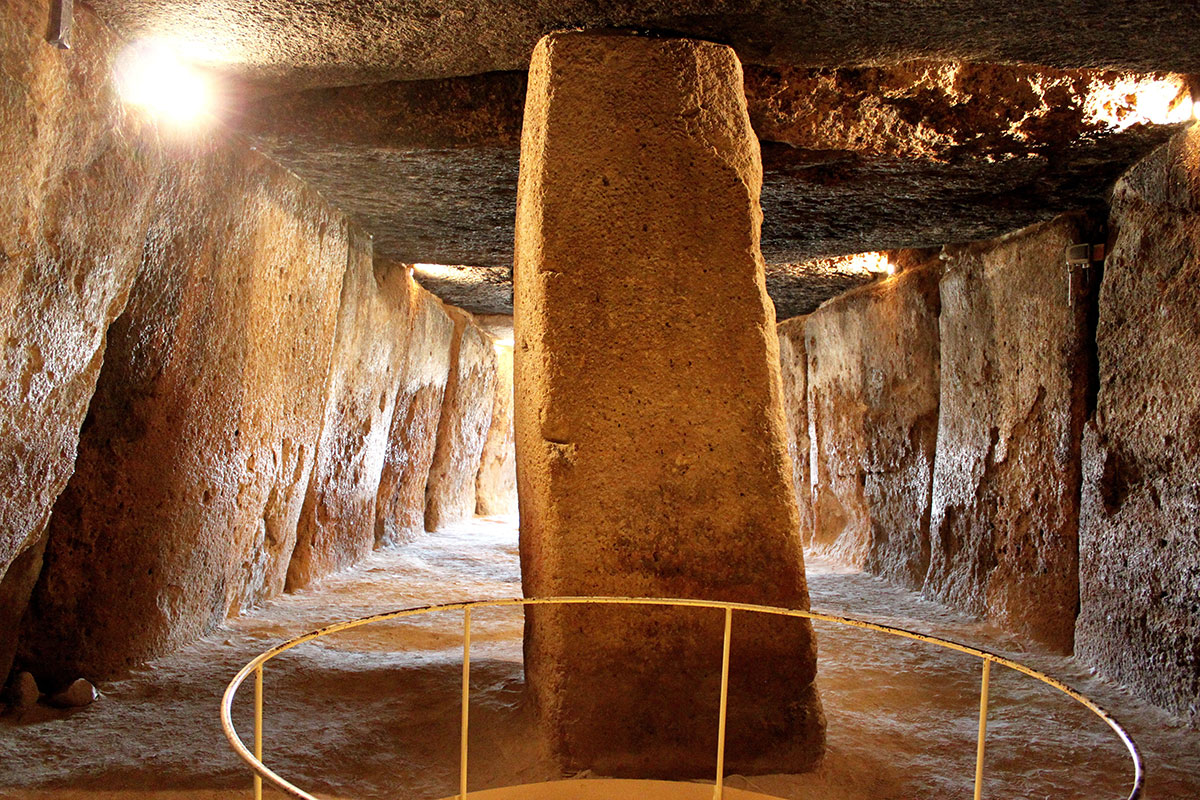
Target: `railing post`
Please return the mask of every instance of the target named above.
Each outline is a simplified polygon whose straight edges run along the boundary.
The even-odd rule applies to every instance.
[[[724,757],[726,732],[727,703],[730,651],[732,607],[725,608],[721,686],[719,712],[717,763],[716,781],[714,791],[714,800],[723,800]]]
[[[464,607],[463,629],[463,656],[462,679],[461,714],[460,771],[460,799],[465,800],[467,793],[468,734],[469,688],[470,659],[471,607]]]
[[[254,725],[254,756],[261,764],[263,755],[263,667],[261,663],[255,670],[255,702]],[[262,800],[262,778],[256,771],[253,776],[254,784],[254,800]]]
[[[991,658],[984,657],[983,664],[982,681],[981,685],[977,753],[974,788],[974,800],[980,800],[982,794],[986,731],[987,723],[990,668]]]

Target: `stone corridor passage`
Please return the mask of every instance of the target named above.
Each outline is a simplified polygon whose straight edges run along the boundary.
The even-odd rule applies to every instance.
[[[101,684],[102,699],[88,708],[66,713],[40,706],[24,717],[0,719],[0,798],[18,800],[228,800],[249,798],[250,775],[234,758],[218,729],[217,706],[225,683],[242,664],[272,644],[327,623],[400,607],[520,595],[516,524],[513,518],[478,518],[446,527],[405,546],[384,550],[309,590],[283,596],[174,655],[154,661],[119,681]],[[266,762],[299,785],[329,798],[441,798],[456,789],[461,633],[458,613],[371,626],[298,648],[270,664],[266,676]],[[969,798],[975,733],[979,665],[964,656],[913,642],[818,624],[819,686],[828,721],[829,749],[821,768],[803,776],[729,777],[728,785],[794,798]],[[808,576],[815,610],[863,616],[997,650],[1062,678],[1110,708],[1138,740],[1149,768],[1147,798],[1200,797],[1200,753],[1194,732],[1171,726],[1167,715],[1140,704],[1075,664],[863,573],[809,557]],[[1049,688],[999,667],[993,671],[986,798],[1124,798],[1130,769],[1122,748],[1103,723]],[[523,699],[520,610],[511,608],[480,611],[473,621],[472,789],[553,779],[557,774]],[[249,731],[249,694],[240,698],[238,724],[245,737]]]

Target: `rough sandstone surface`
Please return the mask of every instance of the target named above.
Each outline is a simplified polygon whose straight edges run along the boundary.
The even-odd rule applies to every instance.
[[[440,301],[426,290],[415,287],[412,293],[411,329],[407,357],[402,373],[403,380],[398,390],[378,491],[375,528],[376,546],[392,545],[409,541],[424,530],[425,508],[425,491],[437,439],[437,432],[450,365],[454,321]]]
[[[761,165],[745,106],[740,66],[732,50],[712,43],[622,35],[564,34],[543,38],[533,54],[524,128],[516,239],[516,425],[523,581],[526,595],[628,595],[709,598],[806,608],[808,601],[780,384],[777,337],[759,250]],[[529,609],[525,643],[527,679],[540,713],[566,766],[615,775],[711,775],[720,678],[722,617],[718,611],[575,609]],[[743,772],[790,772],[812,768],[823,752],[823,717],[815,688],[815,645],[808,623],[735,616],[726,768]]]
[[[451,313],[455,325],[450,354],[450,366],[437,431],[436,444],[425,490],[425,529],[432,531],[447,523],[474,516],[476,507],[476,481],[493,412],[497,365],[491,337],[482,331],[469,314],[454,309]]]
[[[293,0],[208,0],[200,14],[191,0],[92,0],[103,17],[129,38],[155,36],[177,42],[213,69],[277,87],[327,86],[444,77],[524,68],[539,36],[557,30],[616,27],[663,31],[731,44],[745,63],[816,66],[893,63],[918,58],[1034,63],[1068,67],[1112,66],[1200,73],[1200,59],[1190,33],[1200,27],[1200,11],[1193,4],[1174,0],[1099,0],[1087,3],[1065,0],[1015,4],[1006,0],[875,0],[868,5],[837,0],[696,0],[559,0],[553,3],[511,3],[494,0],[466,0],[452,4],[380,3],[376,0],[308,0],[298,15]]]
[[[1088,425],[1084,441],[1083,490],[1080,536],[1080,612],[1076,628],[1076,654],[1094,667],[1166,709],[1200,723],[1200,527],[1200,485],[1200,313],[1200,131],[1195,127],[1135,167],[1116,187],[1109,226],[1113,239],[1101,289],[1097,342],[1100,384],[1094,425]]]
[[[945,60],[831,67],[748,67],[743,79],[752,126],[763,143],[762,250],[768,267],[767,286],[781,319],[811,311],[821,302],[861,282],[828,257],[874,250],[921,247],[992,238],[1075,209],[1104,203],[1107,190],[1124,170],[1171,135],[1190,108],[1190,94],[1183,76]],[[519,141],[526,76],[524,71],[273,93],[243,105],[236,124],[257,144],[375,232],[376,253],[404,261],[466,266],[422,282],[441,299],[476,313],[511,312],[511,272]],[[1174,102],[1175,117],[1163,117],[1164,102]]]
[[[406,266],[374,261],[369,244],[350,247],[350,256],[342,286],[336,334],[327,384],[323,424],[309,485],[296,531],[296,542],[287,571],[287,590],[302,588],[329,574],[348,567],[370,553],[376,542],[376,504],[400,386],[404,383],[412,324],[412,293],[418,290]]]
[[[828,302],[809,315],[805,326],[808,362],[808,417],[812,440],[813,548],[905,585],[920,587],[929,560],[929,513],[939,409],[938,263],[904,271],[893,278],[854,290]]]
[[[808,411],[807,355],[805,337],[806,317],[796,317],[777,324],[783,400],[788,429],[788,447],[793,465],[793,484],[800,518],[799,535],[802,544],[806,546],[810,543],[813,528],[812,495],[810,476],[810,441]]]
[[[75,472],[53,511],[44,568],[23,627],[23,654],[39,676],[105,678],[196,637],[241,607],[281,591],[319,432],[340,288],[349,250],[347,221],[286,171],[239,143],[217,135],[174,146],[159,179],[140,269],[124,313],[110,326],[103,368],[83,429]]]
[[[476,513],[480,515],[512,514],[517,511],[515,454],[513,420],[513,346],[496,343],[495,347],[496,363],[496,379],[494,387],[494,402],[491,421],[482,453],[476,484]]]
[[[44,38],[51,3],[40,0],[13,0],[0,7],[0,191],[0,570],[0,683],[9,673],[18,624],[40,570],[45,527],[53,505],[72,472],[81,425],[100,370],[107,326],[123,308],[138,265],[160,156],[152,128],[135,114],[126,113],[110,83],[96,77],[109,74],[120,41],[85,9],[75,19],[77,46],[67,52],[48,46]]]
[[[941,284],[942,386],[931,526],[932,552],[926,592],[1068,653],[1071,649],[1078,596],[1079,443],[1085,414],[1088,368],[1085,346],[1088,301],[1076,277],[1072,305],[1068,306],[1063,250],[1070,244],[1086,241],[1089,229],[1084,218],[1069,216],[987,243],[947,251],[948,267]]]

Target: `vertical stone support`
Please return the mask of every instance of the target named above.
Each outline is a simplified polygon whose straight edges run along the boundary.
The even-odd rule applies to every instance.
[[[807,356],[805,337],[806,316],[799,316],[777,324],[784,406],[788,429],[788,447],[793,463],[793,482],[800,519],[800,541],[807,546],[811,541],[813,530],[812,490],[810,478],[810,442],[808,408]]]
[[[929,562],[929,514],[939,410],[938,265],[906,270],[895,277],[856,289],[830,301],[810,314],[805,328],[808,360],[808,414],[813,450],[813,548],[909,587],[921,587]]]
[[[1080,437],[1085,414],[1088,368],[1085,344],[1087,305],[1077,286],[1068,305],[1064,253],[1066,246],[1086,240],[1086,221],[1078,217],[1063,217],[995,241],[947,251],[948,267],[941,283],[941,400],[931,522],[932,554],[925,590],[935,597],[975,613],[984,614],[1005,627],[1069,653],[1078,601],[1078,526],[1080,479]]]
[[[480,515],[492,515],[511,514],[516,512],[516,483],[513,423],[513,349],[511,344],[494,344],[497,367],[492,418],[483,451],[476,483],[476,513]]]
[[[1076,629],[1076,654],[1088,664],[1162,707],[1200,724],[1200,188],[1200,127],[1195,125],[1134,167],[1115,187],[1109,229],[1114,235],[1100,294],[1096,342],[1100,381],[1094,425],[1088,425],[1083,444],[1083,483],[1080,534],[1080,611]]]
[[[221,135],[175,147],[159,178],[140,268],[123,314],[109,327],[103,365],[83,428],[74,473],[53,509],[44,566],[23,624],[21,658],[51,680],[107,677],[184,644],[223,621],[230,612],[281,591],[319,432],[342,279],[351,250],[369,246],[365,236],[353,236],[344,218],[280,167]]]
[[[449,312],[455,324],[450,353],[450,366],[437,431],[436,444],[425,490],[425,528],[432,532],[445,524],[473,516],[476,508],[476,481],[493,410],[496,373],[496,359],[491,337],[484,333],[468,313],[455,309]]]
[[[329,574],[352,565],[372,551],[376,541],[376,506],[399,388],[403,383],[412,326],[411,294],[418,289],[407,266],[374,260],[370,248],[352,248],[342,287],[337,328],[329,372],[322,430],[287,572],[287,590],[302,588]]]
[[[759,248],[761,162],[745,106],[740,65],[731,48],[704,42],[613,34],[570,33],[545,37],[534,50],[525,115],[518,199],[515,274],[516,426],[523,579],[526,595],[626,595],[711,598],[804,608],[808,604],[780,385],[778,341]],[[710,776],[714,774],[723,620],[718,610],[530,608],[525,641],[527,678],[541,714],[566,765],[615,775]],[[744,772],[792,772],[811,768],[822,753],[824,721],[815,688],[815,646],[809,625],[803,621],[734,615],[726,769]]]
[[[438,427],[450,365],[454,323],[444,306],[435,296],[418,286],[414,286],[411,295],[413,306],[411,313],[412,325],[402,383],[398,390],[376,504],[376,547],[406,543],[424,531],[425,491],[436,443]]]
[[[107,76],[121,41],[87,9],[78,10],[72,50],[64,51],[46,45],[47,3],[37,0],[12,0],[0,6],[0,232],[0,685],[9,674],[19,623],[42,566],[46,527],[53,506],[72,473],[82,424],[100,372],[108,326],[123,309],[136,274],[163,155],[153,126],[136,114],[127,113]]]

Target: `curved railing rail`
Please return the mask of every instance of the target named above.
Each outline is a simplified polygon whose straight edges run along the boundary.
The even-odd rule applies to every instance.
[[[288,795],[301,800],[320,800],[266,767],[262,761],[263,701],[263,666],[273,658],[301,644],[341,631],[377,622],[432,613],[463,610],[463,652],[459,798],[467,797],[468,713],[472,609],[481,608],[540,605],[648,605],[723,609],[725,617],[714,798],[720,800],[723,792],[726,703],[733,612],[759,613],[816,620],[883,633],[924,642],[974,656],[982,660],[980,707],[974,785],[974,800],[980,800],[982,794],[991,665],[996,663],[1040,681],[1068,695],[1104,721],[1124,744],[1133,762],[1133,784],[1127,800],[1136,800],[1141,796],[1144,774],[1142,759],[1130,735],[1106,710],[1084,695],[1047,674],[991,652],[941,638],[873,622],[803,610],[740,603],[685,599],[617,597],[543,597],[460,602],[403,609],[333,624],[283,642],[254,658],[237,673],[222,696],[221,725],[231,746],[253,771],[255,799],[261,800],[264,779]],[[239,688],[252,673],[255,677],[254,750],[248,749],[236,732],[232,719],[232,705]]]

